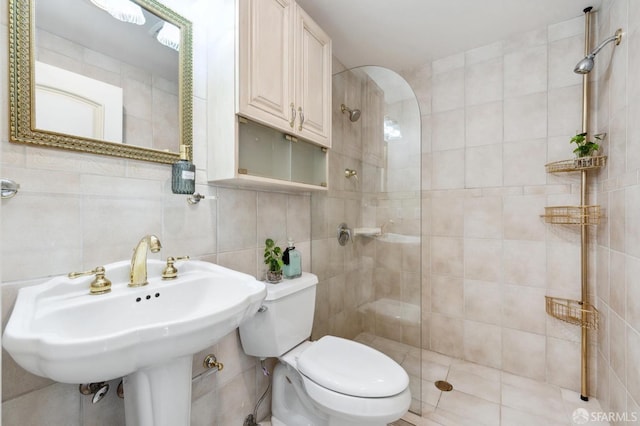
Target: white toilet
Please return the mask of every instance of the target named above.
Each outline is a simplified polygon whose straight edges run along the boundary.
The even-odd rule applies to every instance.
[[[408,410],[411,400],[408,375],[403,368],[390,358],[377,350],[353,341],[332,336],[325,336],[314,342],[309,341],[313,322],[317,276],[304,272],[300,278],[284,281],[278,284],[267,284],[267,295],[260,312],[240,326],[240,335],[243,348],[246,354],[262,358],[278,357],[280,361],[273,374],[272,419],[273,426],[356,426],[383,426],[398,419]]]

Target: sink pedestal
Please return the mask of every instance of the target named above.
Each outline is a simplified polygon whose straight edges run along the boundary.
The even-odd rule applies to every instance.
[[[123,378],[126,426],[167,426],[190,425],[192,358],[190,354],[156,366],[142,369]]]

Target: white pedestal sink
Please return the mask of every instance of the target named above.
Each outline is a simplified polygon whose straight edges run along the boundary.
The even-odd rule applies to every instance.
[[[239,326],[243,320],[256,313],[266,295],[264,284],[247,275],[208,262],[190,261],[180,264],[178,278],[166,281],[160,278],[165,261],[148,260],[149,285],[142,287],[128,288],[130,261],[105,265],[106,277],[112,281],[112,292],[101,295],[89,295],[89,287],[92,277],[71,280],[65,276],[55,278],[43,284],[21,289],[2,339],[3,345],[17,363],[31,373],[65,383],[92,383],[124,377],[126,422],[133,426],[172,426],[189,424],[191,399],[191,375],[192,355],[210,346]]]

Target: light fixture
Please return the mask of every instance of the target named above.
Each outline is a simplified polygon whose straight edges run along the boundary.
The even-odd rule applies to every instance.
[[[162,44],[171,48],[179,52],[180,46],[180,29],[174,25],[168,22],[164,22],[161,29],[158,32],[156,36],[157,40]]]
[[[141,25],[145,24],[145,18],[140,6],[128,0],[90,0],[94,5],[106,11],[115,18],[121,21],[134,24]]]
[[[384,139],[386,142],[398,140],[402,138],[400,127],[397,121],[385,115],[384,120]]]

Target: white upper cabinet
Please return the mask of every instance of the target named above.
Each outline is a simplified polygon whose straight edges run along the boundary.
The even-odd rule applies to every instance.
[[[238,113],[247,117],[326,147],[331,146],[331,40],[321,28],[292,0],[239,0],[239,62]]]

